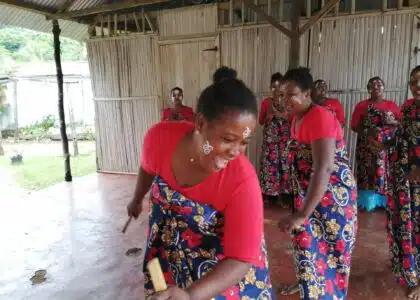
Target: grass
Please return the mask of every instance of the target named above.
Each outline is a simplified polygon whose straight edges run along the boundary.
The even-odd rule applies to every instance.
[[[54,184],[64,181],[64,161],[62,157],[31,157],[23,158],[23,163],[19,165],[11,165],[8,157],[0,157],[0,167],[5,167],[9,171],[10,171],[18,186],[28,190],[37,190],[42,189]],[[80,155],[77,157],[71,157],[71,169],[73,177],[85,176],[96,172],[96,158],[95,153]]]

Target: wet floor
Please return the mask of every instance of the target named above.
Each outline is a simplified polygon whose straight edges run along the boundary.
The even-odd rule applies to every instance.
[[[135,182],[135,176],[95,175],[77,179],[71,184],[63,183],[44,190],[27,195],[15,195],[5,196],[1,191],[0,202],[1,238],[0,257],[0,299],[15,300],[25,299],[46,300],[86,300],[94,299],[117,300],[143,299],[142,255],[126,255],[127,250],[138,247],[143,248],[147,224],[145,214],[138,220],[132,222],[125,235],[121,234],[121,229],[126,220],[125,207],[132,195]],[[349,299],[361,300],[370,299],[404,299],[403,290],[395,284],[390,268],[385,232],[385,216],[384,211],[372,214],[360,214],[360,231],[353,261],[349,295]],[[274,283],[292,283],[295,277],[290,250],[290,238],[279,232],[273,222],[267,222],[266,227],[266,236],[268,240],[271,270]],[[266,211],[266,220],[277,220],[287,212],[272,209]],[[47,270],[45,281],[35,284],[30,280],[37,270]],[[278,298],[281,299],[300,299],[296,296]]]

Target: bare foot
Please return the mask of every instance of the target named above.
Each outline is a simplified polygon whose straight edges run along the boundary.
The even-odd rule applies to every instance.
[[[409,288],[408,295],[408,297],[409,299],[420,300],[420,286],[416,286],[416,287]]]
[[[287,285],[283,285],[279,287],[278,286],[278,291],[279,289],[281,295],[286,296],[295,294],[299,292],[299,284],[295,283],[297,284]]]

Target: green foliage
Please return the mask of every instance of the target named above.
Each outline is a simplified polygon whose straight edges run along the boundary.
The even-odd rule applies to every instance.
[[[53,34],[41,33],[21,28],[8,26],[0,27],[0,67],[2,64],[2,59],[8,58],[18,62],[45,61],[52,61],[54,58],[54,53]],[[60,37],[61,43],[62,61],[75,61],[86,60],[86,52],[84,43],[66,38]]]
[[[44,116],[41,120],[34,123],[21,129],[21,134],[23,138],[30,139],[35,138],[36,140],[40,140],[44,138],[47,133],[49,129],[53,127],[56,121],[56,119],[53,115]]]

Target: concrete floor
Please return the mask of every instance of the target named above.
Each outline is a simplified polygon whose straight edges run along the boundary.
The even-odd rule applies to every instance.
[[[133,247],[143,247],[147,223],[145,213],[139,220],[132,222],[126,234],[119,233],[126,219],[125,207],[132,195],[136,178],[132,176],[104,175],[93,175],[77,179],[71,184],[63,183],[30,195],[6,196],[1,191],[0,204],[1,236],[0,259],[0,299],[72,300],[87,299],[126,300],[143,299],[142,256],[134,258],[125,256],[126,250]],[[362,213],[360,219],[360,231],[353,261],[349,295],[348,299],[405,299],[403,289],[395,284],[390,268],[385,231],[385,216],[384,212],[370,214]],[[287,212],[268,208],[266,215],[266,235],[268,240],[272,278],[274,283],[293,283],[295,278],[290,249],[290,238],[279,232],[274,222]],[[30,279],[37,269],[47,269],[47,281],[38,285],[32,285]],[[278,298],[281,299],[298,299],[298,296]]]

